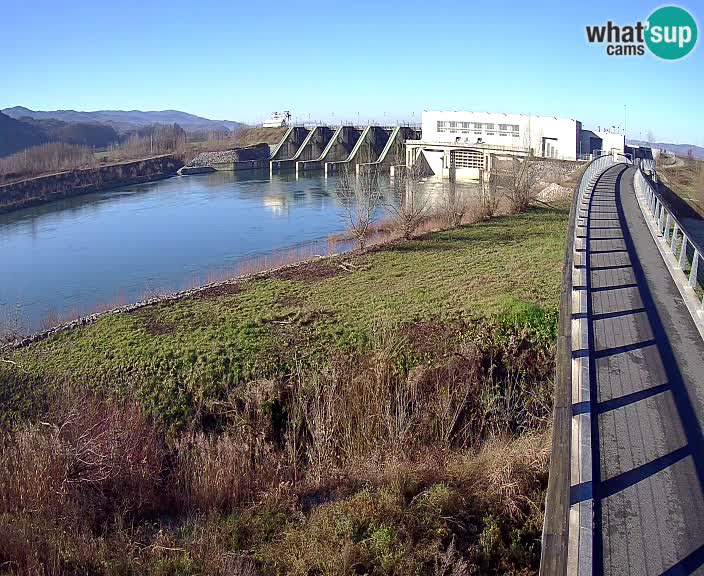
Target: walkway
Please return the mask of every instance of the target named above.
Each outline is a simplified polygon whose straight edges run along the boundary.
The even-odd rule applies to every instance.
[[[605,171],[579,209],[577,235],[575,242],[575,273],[572,287],[584,304],[576,314],[573,306],[572,350],[577,363],[573,364],[572,393],[573,434],[570,500],[572,518],[569,535],[568,574],[704,574],[704,344],[646,225],[633,188],[634,168],[619,164]],[[575,441],[575,426],[583,426],[582,441]],[[581,530],[573,530],[574,519],[581,517]],[[584,383],[574,370],[583,365]]]

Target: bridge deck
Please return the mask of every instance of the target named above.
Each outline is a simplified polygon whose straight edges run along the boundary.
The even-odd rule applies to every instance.
[[[577,315],[587,320],[589,383],[573,379],[573,416],[583,415],[591,433],[591,481],[571,486],[571,503],[592,501],[593,526],[592,574],[704,574],[704,443],[701,430],[704,423],[704,344],[647,227],[633,189],[633,169],[618,164],[602,173],[581,212],[587,225],[578,232],[575,259],[583,283],[586,296],[586,312]],[[589,387],[582,402],[578,386]],[[571,565],[570,573],[584,572]]]

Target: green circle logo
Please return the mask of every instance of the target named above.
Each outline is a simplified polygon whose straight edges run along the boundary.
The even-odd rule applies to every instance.
[[[682,58],[692,51],[697,41],[698,31],[696,22],[690,13],[685,9],[675,6],[665,6],[654,11],[648,18],[645,25],[645,41],[651,52],[662,59],[671,60]]]

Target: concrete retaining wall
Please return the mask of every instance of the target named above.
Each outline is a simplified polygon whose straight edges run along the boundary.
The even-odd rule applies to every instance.
[[[0,212],[5,212],[54,200],[83,194],[124,185],[146,182],[163,178],[173,175],[183,166],[182,160],[170,155],[164,155],[159,157],[104,166],[89,169],[73,170],[25,180],[0,186]]]

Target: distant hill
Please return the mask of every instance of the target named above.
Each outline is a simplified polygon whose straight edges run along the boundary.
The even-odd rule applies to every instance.
[[[28,147],[34,146],[43,143],[47,141],[46,134],[39,128],[27,123],[19,121],[7,115],[0,113],[0,156],[6,156],[22,150]]]
[[[688,155],[689,150],[691,150],[694,157],[698,159],[704,159],[704,148],[695,145],[685,144],[663,143],[654,142],[650,143],[638,140],[628,140],[628,143],[632,145],[639,145],[650,146],[653,148],[663,149],[676,155],[684,157]]]
[[[231,131],[245,125],[238,122],[226,120],[212,120],[176,110],[152,111],[140,111],[104,110],[87,112],[70,110],[42,111],[36,111],[20,106],[3,109],[3,113],[15,119],[20,119],[28,117],[37,120],[58,120],[71,123],[107,124],[122,134],[136,129],[154,124],[177,124],[188,132],[201,131]]]
[[[120,142],[121,137],[114,128],[106,124],[65,122],[57,120],[37,120],[27,117],[20,119],[15,119],[0,112],[0,157],[6,156],[40,144],[51,142],[61,142],[76,145],[82,145],[94,148],[104,149],[113,144]]]
[[[66,122],[54,119],[46,120],[40,120],[24,117],[20,122],[27,124],[43,132],[47,141],[56,141],[76,145],[82,145],[102,149],[119,142],[121,138],[117,131],[111,125],[96,123],[74,122]]]

